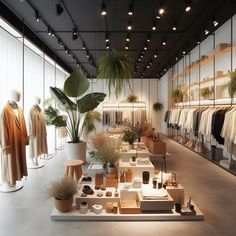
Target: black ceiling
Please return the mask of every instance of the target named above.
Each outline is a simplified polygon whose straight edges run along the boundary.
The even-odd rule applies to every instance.
[[[212,21],[214,17],[219,21],[218,27],[236,13],[236,0],[191,0],[192,6],[190,12],[185,12],[186,0],[164,0],[162,1],[152,0],[65,0],[5,0],[0,2],[5,4],[28,28],[36,34],[33,38],[46,44],[47,51],[53,51],[67,70],[75,68],[78,62],[90,77],[96,77],[99,57],[106,52],[105,33],[109,35],[110,48],[127,52],[134,62],[133,72],[136,72],[135,77],[158,78],[164,70],[175,63],[176,57],[179,57],[183,50],[188,51],[197,45],[197,40],[206,37],[204,34],[204,28],[209,27],[211,33],[215,30]],[[125,50],[128,19],[131,19],[133,28],[130,32],[129,50]],[[158,9],[162,3],[167,12],[157,20]],[[59,17],[56,13],[56,4],[60,3],[64,10]],[[101,4],[103,1],[106,5],[107,15],[102,17],[101,13]],[[130,3],[133,3],[134,13],[130,18],[128,15],[128,8]],[[76,40],[72,40],[72,32],[76,26],[79,36]],[[86,58],[86,50],[82,49],[84,42],[91,59]],[[54,37],[48,35],[48,25],[54,32]],[[42,19],[36,22],[35,12],[39,13]],[[156,32],[152,30],[153,19],[157,24]],[[177,25],[177,30],[173,32],[172,27],[174,21]],[[1,15],[9,18],[9,14],[4,14],[0,7]],[[70,57],[65,51],[65,47],[71,52]],[[161,45],[164,38],[167,42],[166,46]],[[58,38],[63,44],[62,48],[58,43]],[[147,51],[143,49],[146,43],[147,43]],[[147,38],[150,36],[151,41],[147,42]],[[141,62],[137,60],[143,55]],[[14,24],[19,26],[19,21]],[[32,35],[27,34],[32,40]],[[157,54],[156,59],[153,54]]]

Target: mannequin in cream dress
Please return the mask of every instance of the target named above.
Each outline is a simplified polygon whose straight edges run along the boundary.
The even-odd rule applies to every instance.
[[[21,96],[20,92],[16,90],[11,90],[11,98],[4,107],[1,113],[0,124],[0,135],[1,157],[1,180],[3,183],[0,187],[0,191],[5,192],[9,192],[16,191],[22,187],[22,183],[20,182],[23,177],[28,175],[27,171],[26,160],[26,153],[25,148],[28,143],[28,139],[23,110],[18,106],[17,102],[19,102]]]
[[[43,112],[39,105],[41,101],[40,97],[35,96],[34,100],[34,104],[31,108],[29,114],[29,125],[28,129],[29,133],[29,156],[31,160],[32,164],[27,166],[29,167],[27,168],[38,168],[43,166],[45,165],[39,164],[39,157],[43,155],[48,154],[47,140],[47,136],[45,120]]]

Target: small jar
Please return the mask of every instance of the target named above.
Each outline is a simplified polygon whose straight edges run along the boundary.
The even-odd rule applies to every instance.
[[[82,214],[86,214],[88,211],[88,203],[84,201],[80,203],[80,213]]]

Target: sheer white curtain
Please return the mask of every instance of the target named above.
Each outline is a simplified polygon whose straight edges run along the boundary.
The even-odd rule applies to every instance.
[[[3,106],[5,105],[6,101],[10,99],[10,90],[15,89],[19,90],[22,94],[22,83],[23,61],[23,44],[17,39],[12,36],[0,27],[0,63],[1,73],[0,86],[1,90],[0,103],[0,109],[2,110]],[[22,99],[21,97],[20,104],[22,107]]]

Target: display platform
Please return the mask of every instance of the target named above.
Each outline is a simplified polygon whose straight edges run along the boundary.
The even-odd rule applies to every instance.
[[[204,216],[202,212],[198,209],[196,205],[194,203],[195,212],[196,210],[196,215],[182,215],[178,213],[173,210],[171,212],[161,213],[151,213],[153,214],[148,213],[136,214],[121,214],[120,215],[119,210],[117,214],[110,213],[106,213],[105,209],[103,210],[101,214],[97,214],[89,210],[88,213],[84,214],[80,213],[79,209],[76,209],[74,205],[70,211],[66,213],[62,213],[58,211],[58,210],[54,208],[51,214],[51,220],[58,221],[202,221],[204,220]]]

